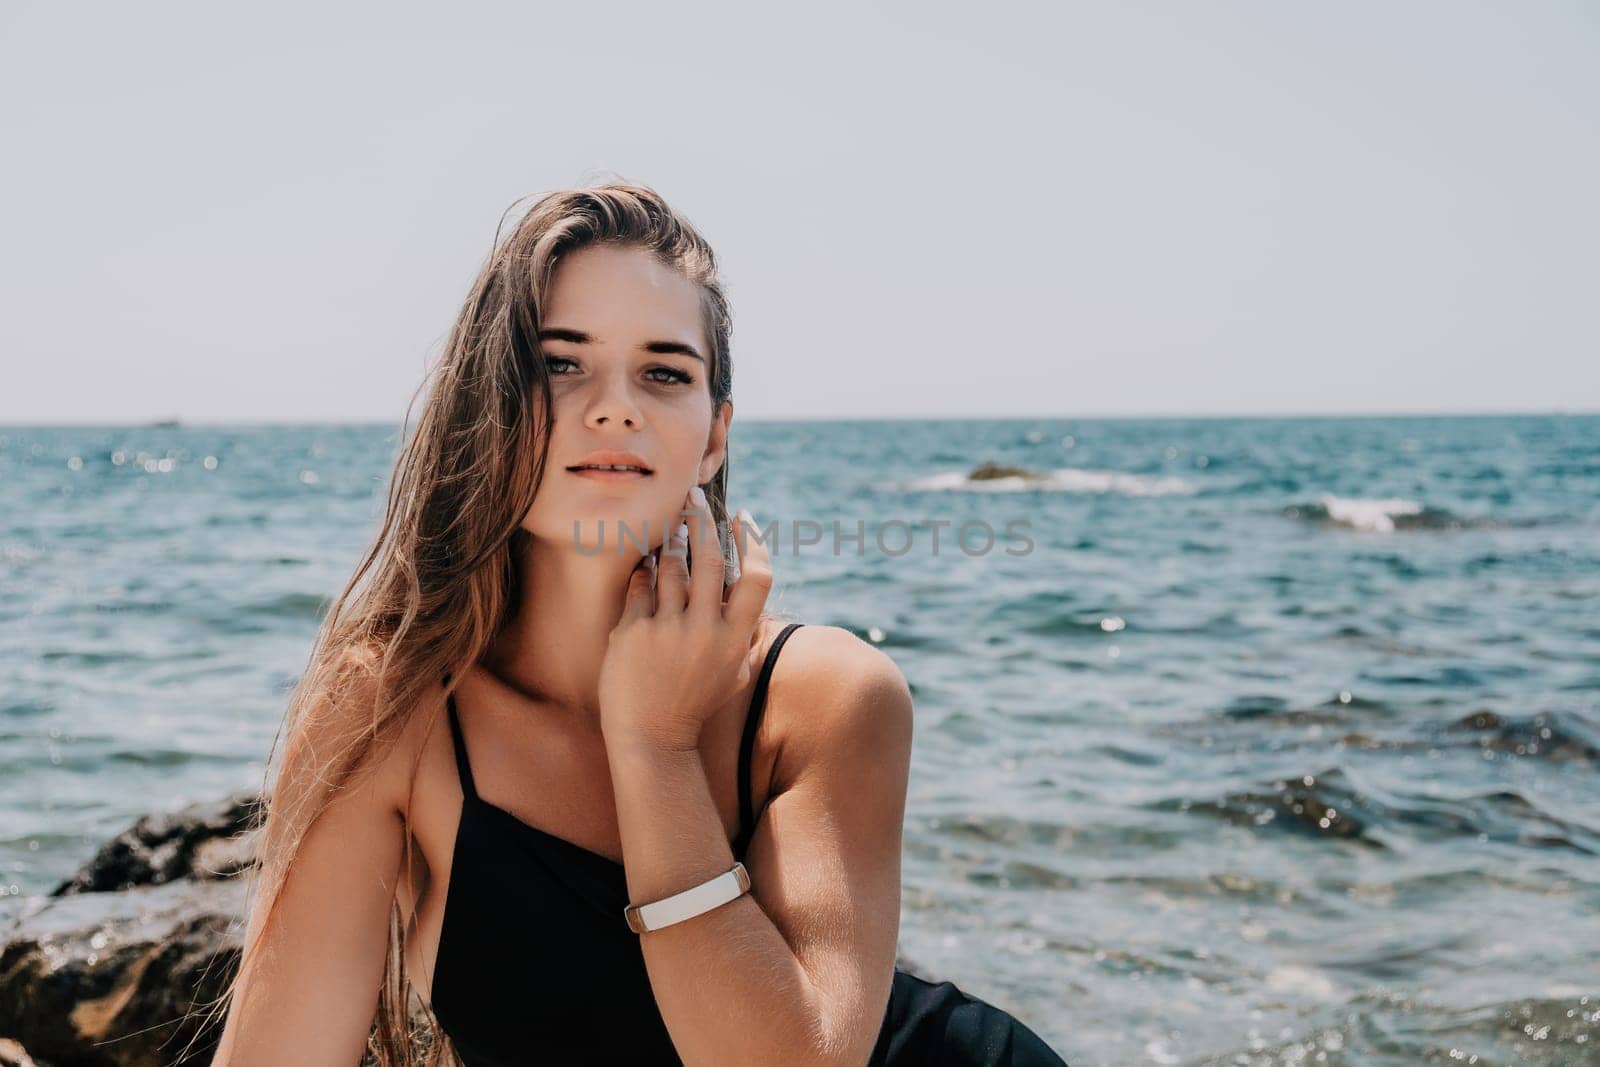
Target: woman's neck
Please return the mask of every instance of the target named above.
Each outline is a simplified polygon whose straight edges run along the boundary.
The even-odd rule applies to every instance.
[[[483,666],[511,687],[579,720],[590,720],[598,730],[599,716],[598,686],[600,670],[610,634],[621,614],[637,553],[618,555],[613,547],[586,557],[569,542],[558,546],[530,537],[517,537],[520,598],[514,614],[483,657]]]

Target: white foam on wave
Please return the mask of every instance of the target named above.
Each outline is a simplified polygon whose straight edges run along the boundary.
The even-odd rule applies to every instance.
[[[1362,531],[1386,533],[1395,531],[1394,517],[1421,514],[1424,506],[1417,501],[1403,498],[1343,498],[1324,493],[1319,500],[1331,521]]]
[[[1266,976],[1265,983],[1268,988],[1276,992],[1293,993],[1314,1000],[1330,1003],[1342,1003],[1347,994],[1343,988],[1324,974],[1310,967],[1292,964],[1272,968]]]
[[[912,491],[958,491],[1003,492],[1042,491],[1088,493],[1115,493],[1131,496],[1185,495],[1196,492],[1195,485],[1178,477],[1137,475],[1118,471],[1075,468],[1061,468],[1043,473],[1041,477],[1023,477],[1019,476],[973,480],[963,471],[943,472],[914,480],[892,487]]]

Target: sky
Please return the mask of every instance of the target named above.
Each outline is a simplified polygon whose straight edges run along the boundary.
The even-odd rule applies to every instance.
[[[11,1],[0,15],[0,423],[184,421],[401,421],[508,209],[536,193],[618,177],[653,186],[712,241],[734,306],[735,418],[1068,417],[1600,411],[1600,8],[1583,3],[1353,2],[862,4],[480,4],[62,5]]]

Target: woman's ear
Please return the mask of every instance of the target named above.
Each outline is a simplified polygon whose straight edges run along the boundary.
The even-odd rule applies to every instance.
[[[709,482],[721,468],[725,460],[727,448],[727,440],[733,412],[733,402],[727,399],[713,418],[705,451],[697,475],[697,484],[703,485]]]

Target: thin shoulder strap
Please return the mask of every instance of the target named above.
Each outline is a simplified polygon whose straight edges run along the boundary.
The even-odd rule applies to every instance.
[[[754,831],[755,818],[751,793],[751,765],[755,736],[764,710],[770,678],[780,650],[790,635],[804,623],[789,623],[774,640],[766,656],[758,678],[742,736],[738,765],[738,792],[740,804],[740,828],[734,850],[737,858],[742,858]]]
[[[467,797],[476,798],[476,790],[459,719],[453,689],[447,695],[448,716],[454,744],[455,754],[462,791]],[[446,674],[444,684],[448,685],[450,675]]]

